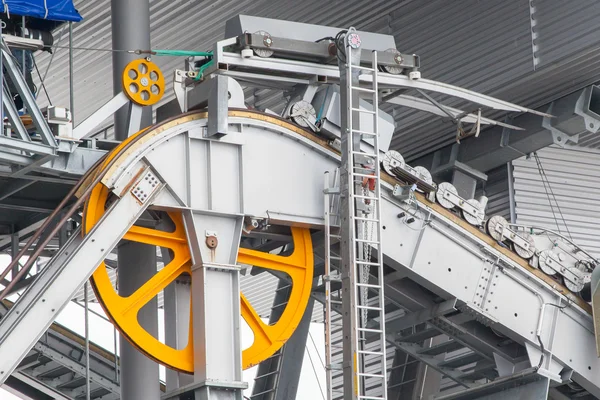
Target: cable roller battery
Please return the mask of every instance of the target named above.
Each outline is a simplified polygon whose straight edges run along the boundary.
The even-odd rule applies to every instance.
[[[31,39],[41,40],[44,45],[44,50],[50,50],[53,44],[54,39],[50,32],[36,29],[20,28],[19,36]]]

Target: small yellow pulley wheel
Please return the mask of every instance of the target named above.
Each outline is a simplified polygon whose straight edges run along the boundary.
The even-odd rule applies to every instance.
[[[156,64],[146,59],[138,59],[131,62],[125,67],[122,78],[123,84],[123,90],[130,100],[139,105],[144,106],[152,105],[158,102],[163,96],[165,87],[164,76]]]

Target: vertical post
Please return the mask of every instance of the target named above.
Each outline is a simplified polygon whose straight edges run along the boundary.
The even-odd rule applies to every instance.
[[[194,381],[199,384],[194,391],[194,400],[243,400],[243,391],[247,386],[242,380],[242,371],[240,325],[240,306],[239,267],[236,263],[242,227],[242,215],[216,216],[199,211],[191,211],[184,214],[185,225],[193,259],[192,274],[192,315],[194,355]]]
[[[13,233],[11,236],[11,254],[12,260],[13,262],[15,258],[18,254],[19,252],[19,237],[18,233]],[[12,279],[16,276],[19,271],[19,265],[18,263],[13,267],[12,271],[12,275],[11,279]]]
[[[74,114],[74,77],[73,54],[73,33],[72,22],[69,22],[69,77],[70,99],[70,109],[72,122],[73,126],[75,125]]]
[[[90,400],[90,373],[89,338],[89,312],[88,289],[88,282],[86,281],[84,285],[84,306],[85,314],[84,318],[85,322],[85,361],[86,391],[86,400]]]
[[[127,50],[143,49],[148,51],[151,47],[150,42],[150,11],[149,0],[111,0],[111,10],[113,61],[113,91],[115,95],[122,91],[122,74],[127,64],[141,56],[128,53]],[[115,114],[115,135],[117,140],[123,140],[127,137],[128,107],[124,107]],[[152,124],[152,111],[150,107],[144,107],[142,117],[142,127],[146,127]]]
[[[513,166],[510,160],[507,164],[507,177],[508,183],[509,199],[510,221],[513,225],[517,223],[516,218],[516,209],[515,194],[514,183]]]
[[[341,151],[340,184],[340,200],[341,266],[342,281],[343,361],[344,400],[357,399],[359,387],[358,379],[355,379],[358,359],[358,351],[354,328],[359,324],[356,306],[358,294],[355,290],[357,278],[357,267],[355,263],[357,247],[361,248],[364,246],[357,246],[354,240],[357,227],[355,220],[355,210],[354,193],[361,190],[353,180],[353,151],[360,149],[360,135],[352,135],[352,127],[360,127],[359,114],[351,110],[359,108],[359,96],[357,91],[351,90],[353,86],[359,86],[359,69],[352,69],[349,65],[360,63],[360,50],[354,51],[344,42],[344,49],[349,50],[339,54],[341,107]]]
[[[120,374],[121,398],[128,399],[158,400],[160,398],[159,371],[158,364],[145,356],[129,343],[125,338],[120,336],[120,353],[121,369]],[[150,245],[133,242],[126,242],[118,247],[118,265],[119,295],[125,297],[129,296],[156,273],[156,247]],[[144,329],[158,339],[157,299],[155,298],[146,304],[138,313],[138,320]]]
[[[113,90],[116,95],[122,90],[122,74],[126,65],[138,56],[123,51],[131,49],[150,49],[150,9],[149,0],[111,0],[112,46],[113,50]],[[120,375],[122,399],[133,399],[156,400],[160,398],[158,365],[136,350],[125,338],[120,337],[120,352],[121,368]],[[128,296],[156,273],[156,247],[129,241],[118,248],[118,270],[119,292],[120,296]],[[158,338],[158,326],[157,303],[155,298],[141,309],[138,315],[139,323],[151,334]],[[120,141],[127,139],[128,111],[126,107],[115,114],[115,138]],[[142,128],[152,124],[152,115],[150,107],[146,107],[142,116]]]
[[[4,134],[4,105],[3,98],[2,98],[4,91],[4,75],[3,58],[0,51],[0,122],[2,126],[2,130],[0,134]],[[0,39],[2,36],[3,30],[6,26],[5,22],[0,20]]]

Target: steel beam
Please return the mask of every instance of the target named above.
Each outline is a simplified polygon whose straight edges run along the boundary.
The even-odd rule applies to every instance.
[[[120,335],[121,385],[121,395],[123,399],[134,398],[156,400],[160,397],[159,382],[158,378],[159,372],[158,364],[150,359],[140,352],[124,338]],[[118,288],[120,296],[126,297],[132,294],[143,284],[149,280],[157,272],[156,251],[156,246],[139,243],[125,241],[118,248]],[[154,298],[141,309],[137,316],[140,325],[149,333],[158,339],[157,298]]]
[[[243,215],[217,215],[200,211],[191,211],[183,214],[194,265],[192,267],[192,284],[196,290],[192,291],[194,362],[194,379],[195,383],[194,394],[196,400],[243,400],[243,389],[247,386],[242,380],[242,369],[240,327],[240,306],[239,267],[236,262],[243,221]],[[213,247],[209,247],[209,237],[219,238]]]
[[[300,375],[307,342],[314,303],[312,296],[307,306],[303,317],[290,339],[286,343],[275,355],[260,363],[255,379],[255,383],[251,400],[284,400],[296,398],[299,385]],[[275,323],[279,318],[287,305],[289,294],[290,282],[280,279],[276,294],[274,298],[272,311],[270,317],[270,323]]]
[[[112,48],[117,51],[113,51],[113,91],[115,96],[122,99],[122,75],[127,63],[140,57],[122,50],[150,49],[150,7],[149,0],[111,0]],[[158,365],[137,351],[122,335],[120,339],[121,357],[121,389],[122,398],[141,398],[149,400],[158,400],[160,395],[158,382],[159,378]],[[118,279],[121,285],[131,285],[127,289],[120,286],[119,291],[134,290],[156,272],[156,247],[139,244],[129,244],[118,248],[119,265],[124,267],[118,269]],[[120,105],[114,115],[115,139],[122,141],[129,137],[129,109]],[[140,311],[140,323],[151,333],[157,334],[158,319],[155,299]],[[152,124],[151,108],[147,107],[142,111],[141,128]],[[133,263],[128,265],[123,259]]]

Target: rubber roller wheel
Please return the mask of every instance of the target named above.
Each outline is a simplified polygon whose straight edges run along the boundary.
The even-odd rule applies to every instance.
[[[172,282],[176,280],[182,275],[191,275],[192,261],[191,252],[181,212],[175,210],[167,212],[175,227],[169,232],[133,225],[123,237],[124,240],[147,244],[170,250],[172,258],[166,265],[131,295],[127,297],[120,296],[115,290],[110,280],[106,266],[103,262],[92,275],[91,282],[97,298],[108,316],[117,328],[130,343],[151,359],[170,368],[189,373],[194,373],[194,352],[192,339],[184,348],[178,349],[162,343],[140,325],[137,318],[138,311]],[[277,322],[272,325],[265,324],[243,294],[241,296],[241,315],[254,333],[254,342],[242,352],[242,365],[245,370],[267,359],[283,346],[292,335],[303,317],[311,292],[314,266],[312,243],[309,229],[292,227],[293,253],[287,257],[251,249],[239,248],[237,263],[256,266],[264,269],[286,274],[291,280],[290,295],[286,306]],[[89,232],[104,214],[111,200],[109,191],[101,182],[93,190],[85,205],[83,217],[83,235]],[[95,174],[101,174],[108,164],[122,148],[143,133],[139,132],[125,141],[108,155],[107,159]],[[143,135],[151,135],[160,133],[159,128],[150,128]],[[189,120],[190,116],[181,117],[181,124]],[[193,338],[191,322],[188,337]],[[178,121],[171,122],[175,130]],[[119,158],[116,162],[123,163],[127,162]],[[126,159],[127,151],[122,157]]]

